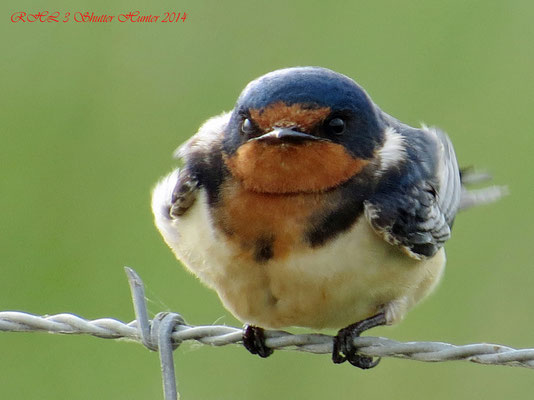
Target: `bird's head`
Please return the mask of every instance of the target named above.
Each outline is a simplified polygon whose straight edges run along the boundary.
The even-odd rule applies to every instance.
[[[249,83],[239,97],[226,129],[223,145],[226,164],[233,176],[241,180],[246,188],[255,192],[276,194],[321,192],[340,185],[361,172],[371,161],[384,140],[384,127],[378,115],[379,111],[364,90],[348,77],[325,68],[311,67],[296,67],[271,72]]]

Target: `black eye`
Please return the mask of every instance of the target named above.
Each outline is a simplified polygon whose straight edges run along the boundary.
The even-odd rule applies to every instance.
[[[335,134],[339,135],[343,133],[345,129],[345,122],[343,119],[339,118],[333,118],[328,122],[328,126],[329,130]]]
[[[252,122],[247,118],[243,120],[241,127],[242,132],[245,134],[251,134],[254,130],[254,126]]]

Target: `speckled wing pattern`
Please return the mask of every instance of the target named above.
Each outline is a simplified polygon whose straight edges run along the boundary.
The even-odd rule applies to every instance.
[[[365,204],[365,214],[375,231],[381,235],[387,242],[398,246],[410,256],[417,259],[425,259],[433,256],[450,237],[450,230],[459,205],[461,190],[460,174],[455,154],[451,142],[445,133],[433,128],[414,129],[400,124],[394,128],[404,137],[406,154],[402,163],[385,171],[373,196]]]
[[[223,113],[219,115],[211,118],[204,123],[196,134],[174,152],[174,157],[182,160],[185,166],[171,176],[176,180],[176,184],[169,198],[171,202],[168,213],[171,218],[177,218],[184,214],[193,205],[196,198],[201,187],[213,186],[217,186],[220,182],[223,176],[222,166],[221,143],[223,132],[228,122],[231,113]],[[215,192],[212,187],[210,192]]]
[[[178,217],[184,214],[193,204],[197,197],[198,181],[185,170],[180,170],[177,183],[172,193],[171,202],[169,213],[171,217]]]

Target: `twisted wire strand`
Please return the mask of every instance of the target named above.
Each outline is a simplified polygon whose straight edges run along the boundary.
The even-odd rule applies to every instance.
[[[364,336],[355,339],[355,344],[363,355],[378,357],[394,357],[429,362],[438,362],[460,360],[483,364],[516,366],[534,368],[534,349],[516,349],[502,345],[481,343],[477,344],[460,345],[438,342],[399,342],[384,338]],[[107,318],[92,320],[87,320],[72,314],[60,314],[48,316],[41,316],[15,311],[0,312],[0,331],[13,332],[27,332],[40,331],[63,334],[86,334],[101,338],[116,339],[126,339],[140,342],[136,321],[125,323],[115,319]],[[221,325],[207,326],[193,326],[181,324],[176,326],[172,334],[173,343],[177,345],[182,342],[193,340],[207,345],[218,346],[240,343],[242,339],[243,329]],[[265,331],[266,345],[274,349],[290,349],[318,354],[332,353],[333,336],[321,334],[293,334],[283,331]]]

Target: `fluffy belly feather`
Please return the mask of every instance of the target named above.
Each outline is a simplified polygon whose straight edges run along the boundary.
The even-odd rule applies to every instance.
[[[445,262],[443,249],[431,259],[423,261],[411,259],[395,247],[385,242],[373,232],[365,218],[360,218],[349,231],[343,233],[323,246],[315,248],[301,248],[281,259],[273,259],[263,263],[257,263],[239,256],[240,251],[223,233],[215,229],[207,205],[205,192],[201,190],[195,203],[185,214],[177,219],[170,219],[167,213],[172,189],[176,181],[171,175],[156,187],[153,197],[153,208],[157,225],[167,243],[187,268],[200,278],[203,283],[216,290],[224,305],[238,318],[244,322],[264,327],[277,328],[291,326],[318,328],[340,328],[373,315],[380,311],[385,311],[389,323],[398,322],[408,310],[434,288],[440,278]]]

